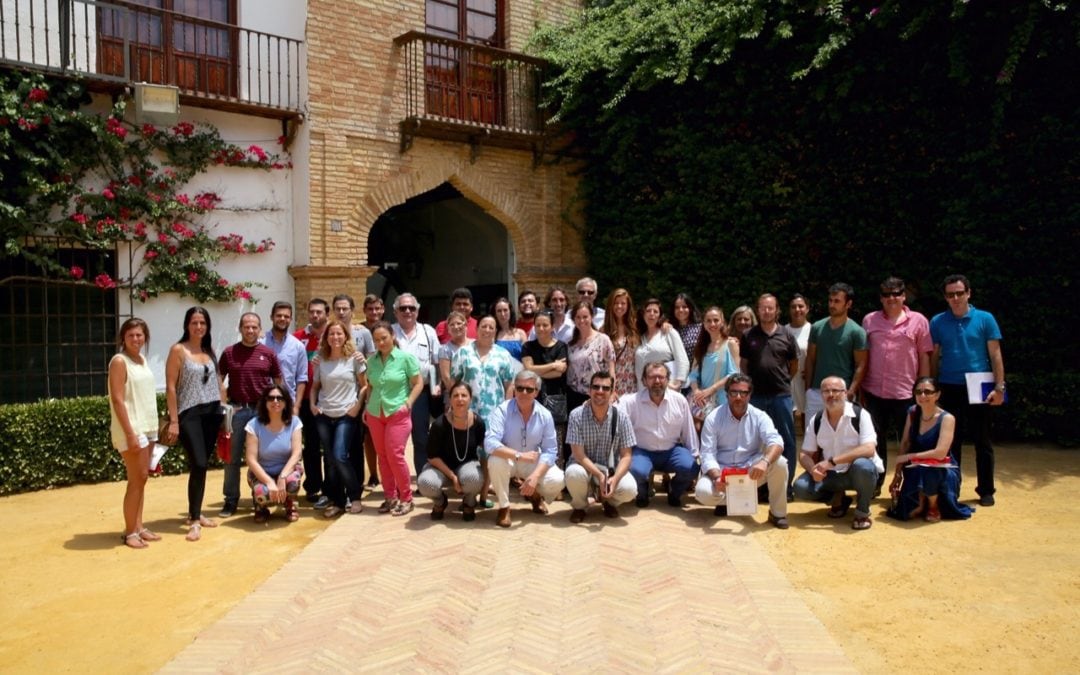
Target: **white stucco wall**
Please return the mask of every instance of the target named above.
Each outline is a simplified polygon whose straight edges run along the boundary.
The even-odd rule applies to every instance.
[[[219,208],[202,216],[196,222],[207,226],[213,237],[236,232],[247,241],[259,241],[267,237],[275,241],[275,248],[267,253],[223,258],[216,268],[229,281],[249,280],[264,283],[268,287],[251,289],[258,302],[208,303],[204,306],[211,315],[213,344],[217,351],[239,339],[237,328],[241,313],[254,310],[262,317],[264,327],[269,328],[269,309],[276,300],[292,301],[293,285],[287,269],[294,259],[294,171],[227,167],[214,167],[190,181],[185,191],[190,195],[209,190],[218,194],[222,200]],[[137,300],[129,304],[127,292],[121,292],[120,316],[133,315],[146,319],[151,329],[150,361],[160,389],[164,387],[164,363],[169,349],[182,335],[184,312],[197,302],[170,293],[144,303]],[[281,150],[276,139],[282,134],[280,121],[195,108],[183,107],[181,113],[182,121],[207,122],[217,127],[223,139],[244,148],[256,143],[269,152]],[[127,274],[127,251],[121,251],[119,272],[122,277]]]

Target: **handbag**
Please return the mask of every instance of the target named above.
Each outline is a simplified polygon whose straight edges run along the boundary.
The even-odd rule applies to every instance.
[[[544,394],[540,402],[551,414],[555,423],[560,424],[566,423],[568,419],[567,405],[568,406],[567,398],[565,394]]]

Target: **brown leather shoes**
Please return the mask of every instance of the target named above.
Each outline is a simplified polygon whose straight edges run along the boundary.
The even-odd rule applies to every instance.
[[[570,523],[575,524],[579,524],[583,522],[585,518],[586,514],[585,510],[581,509],[573,509],[569,519]]]
[[[529,500],[532,505],[532,512],[539,514],[548,514],[548,508],[542,496],[535,492],[534,494]]]
[[[604,516],[608,518],[617,518],[619,515],[617,507],[605,501],[602,503],[603,511]]]
[[[496,525],[500,527],[507,528],[511,527],[510,508],[506,507],[507,508],[500,508],[497,513]]]

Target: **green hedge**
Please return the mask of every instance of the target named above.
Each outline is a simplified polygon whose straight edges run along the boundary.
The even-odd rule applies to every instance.
[[[123,480],[126,476],[123,462],[111,443],[109,407],[107,397],[85,397],[0,406],[0,495],[58,487],[73,484]],[[182,448],[178,446],[168,452],[161,461],[164,474],[174,475],[186,472],[187,465]],[[158,410],[165,411],[164,395],[159,395]]]

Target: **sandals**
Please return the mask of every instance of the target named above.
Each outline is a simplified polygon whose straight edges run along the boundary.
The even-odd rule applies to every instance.
[[[464,522],[471,522],[475,521],[476,517],[475,511],[475,507],[466,505],[462,505],[462,510],[463,514],[462,518]]]
[[[338,516],[344,513],[345,509],[341,507],[335,505],[331,505],[323,512],[324,518],[330,519]]]
[[[146,528],[142,528],[138,533],[139,537],[145,542],[160,541],[162,537]]]
[[[839,519],[845,516],[853,502],[853,498],[847,495],[843,495],[840,504],[832,504],[827,514],[829,518]]]
[[[868,517],[855,517],[852,522],[852,529],[857,530],[866,530],[871,528],[872,524],[872,518]]]
[[[144,549],[149,547],[147,543],[140,537],[140,532],[133,532],[126,535],[121,534],[121,539],[126,546],[136,549]]]
[[[269,508],[264,507],[260,507],[255,510],[254,517],[254,522],[257,524],[263,524],[267,523],[270,517],[270,512]]]
[[[414,508],[414,503],[411,499],[410,501],[399,501],[395,507],[391,512],[391,515],[396,517],[403,516],[411,512]]]
[[[394,499],[386,499],[378,508],[378,513],[383,514],[390,513],[395,510],[398,504],[398,500]]]
[[[202,525],[201,520],[189,523],[190,527],[188,533],[185,538],[187,541],[192,542],[199,541],[201,537],[201,529]]]
[[[346,509],[347,513],[352,514],[359,514],[363,512],[363,505],[358,499],[349,503]]]
[[[929,523],[936,523],[941,521],[942,517],[939,508],[930,507],[927,511],[925,517],[925,521]]]

